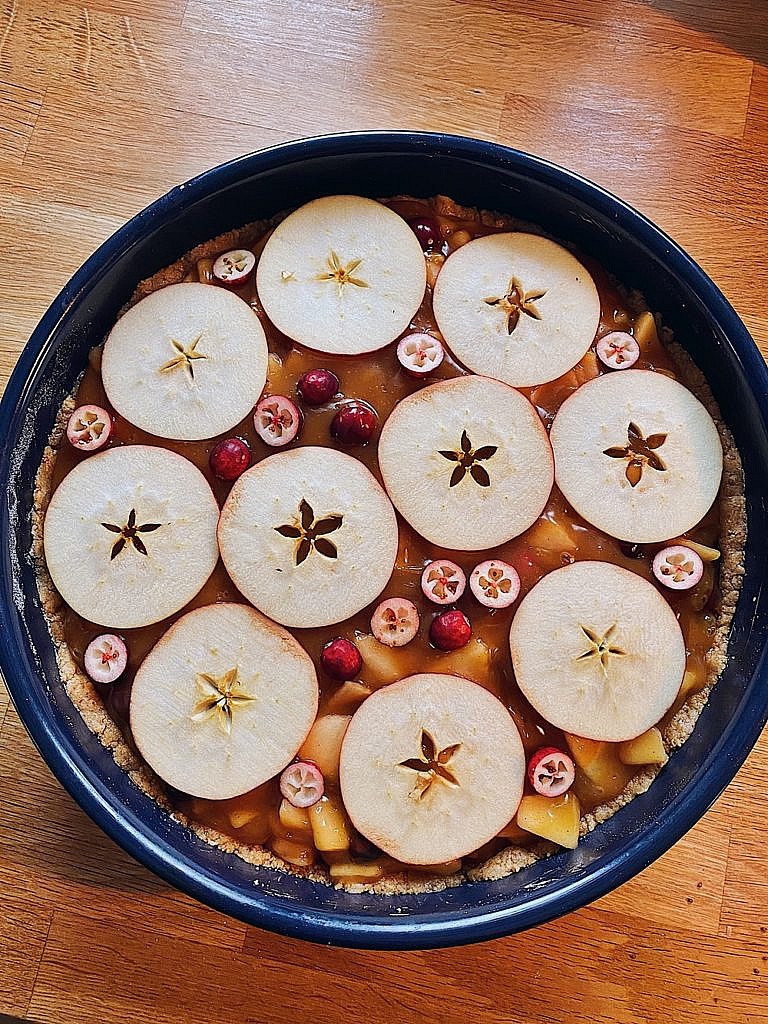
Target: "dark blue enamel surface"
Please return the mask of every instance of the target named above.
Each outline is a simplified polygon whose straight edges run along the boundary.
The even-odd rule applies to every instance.
[[[256,925],[301,938],[356,947],[401,948],[443,946],[492,938],[533,926],[592,901],[637,873],[677,841],[700,817],[736,773],[768,718],[766,647],[768,596],[762,592],[768,558],[768,372],[746,329],[715,285],[679,247],[638,213],[594,185],[544,161],[489,143],[445,135],[368,133],[305,140],[257,153],[214,169],[167,194],[120,229],[78,271],[50,307],[23,352],[0,405],[0,435],[6,440],[0,459],[0,588],[0,663],[18,713],[50,768],[88,814],[120,845],[169,882],[218,909]],[[227,229],[295,205],[319,195],[346,191],[371,195],[444,193],[464,203],[503,211],[534,222],[598,258],[624,282],[643,291],[706,374],[743,454],[750,526],[745,583],[734,623],[728,666],[686,747],[673,757],[651,789],[585,839],[575,852],[563,852],[502,881],[467,885],[442,893],[398,898],[347,894],[272,870],[258,869],[204,844],[174,822],[130,783],[72,708],[59,683],[52,646],[39,605],[29,553],[33,479],[58,408],[86,361],[89,347],[102,339],[138,281],[165,266],[196,244]]]

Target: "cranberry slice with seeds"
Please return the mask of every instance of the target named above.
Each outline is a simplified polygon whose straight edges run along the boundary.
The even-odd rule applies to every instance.
[[[353,642],[345,638],[337,637],[326,644],[323,648],[321,654],[321,663],[324,670],[332,677],[339,680],[352,680],[359,674],[363,664],[363,660],[359,650]]]
[[[209,454],[209,463],[211,470],[216,477],[225,481],[232,481],[236,479],[249,467],[251,459],[250,447],[244,439],[239,437],[231,437],[223,440],[216,444]]]
[[[677,590],[687,590],[693,588],[702,578],[704,567],[702,559],[694,550],[683,545],[671,545],[658,552],[654,558],[652,566],[654,575],[658,581],[670,589]]]
[[[416,606],[409,600],[402,598],[390,598],[380,603],[375,610],[371,619],[371,630],[378,641],[390,647],[398,647],[405,646],[413,640],[419,628],[419,615]]]
[[[107,684],[116,681],[123,673],[127,665],[128,654],[126,644],[119,636],[112,634],[102,634],[93,639],[87,647],[84,656],[84,666],[87,673],[94,681]]]
[[[243,249],[229,251],[219,256],[213,264],[212,272],[215,279],[223,284],[238,287],[246,283],[252,275],[256,264],[256,259],[253,252]]]
[[[300,377],[297,383],[297,391],[305,403],[311,406],[318,406],[326,403],[340,392],[340,383],[338,377],[330,370],[323,368],[318,368],[306,372]]]
[[[110,439],[113,429],[113,421],[111,415],[103,408],[96,405],[84,405],[75,409],[69,418],[66,431],[68,440],[75,449],[82,451],[93,452],[105,446]]]
[[[519,595],[521,583],[519,574],[511,564],[498,559],[491,559],[478,564],[471,573],[469,582],[471,591],[479,602],[483,605],[490,608],[505,608],[511,605]]]
[[[442,651],[455,651],[465,646],[471,638],[472,633],[470,621],[464,613],[458,610],[450,610],[439,613],[431,623],[429,636],[433,645]]]
[[[444,357],[444,348],[438,339],[427,333],[412,333],[402,338],[397,347],[397,358],[404,370],[410,375],[416,377],[422,377],[430,373],[440,365]]]
[[[280,777],[279,785],[282,796],[294,807],[305,808],[312,806],[320,800],[324,793],[324,779],[321,771],[315,764],[307,761],[297,761],[285,768]]]
[[[538,750],[531,757],[528,764],[527,773],[529,781],[537,793],[549,797],[559,797],[569,790],[575,779],[575,766],[571,756],[553,747],[546,747]]]
[[[254,427],[261,440],[273,447],[281,447],[290,443],[298,434],[302,421],[300,410],[292,400],[282,395],[273,395],[262,398],[257,405],[254,414]]]
[[[426,597],[432,602],[442,605],[451,604],[462,596],[466,586],[466,576],[463,570],[453,561],[444,559],[430,562],[424,569],[421,579],[421,588]]]
[[[330,430],[332,437],[343,444],[365,444],[371,439],[378,425],[378,418],[376,412],[366,403],[359,401],[350,401],[342,405],[336,413],[331,423]]]
[[[633,336],[624,332],[612,332],[596,342],[596,351],[599,358],[604,365],[612,369],[627,369],[636,363],[640,355],[639,344]]]

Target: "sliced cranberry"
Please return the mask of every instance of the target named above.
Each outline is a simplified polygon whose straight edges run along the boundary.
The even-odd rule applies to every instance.
[[[297,387],[299,394],[306,404],[312,406],[318,406],[326,403],[339,393],[340,385],[339,379],[332,371],[322,368],[306,371],[298,380]]]
[[[298,761],[285,768],[281,775],[279,784],[281,793],[286,800],[295,807],[304,808],[311,806],[318,802],[324,794],[324,779],[320,770],[314,763],[307,761]]]
[[[98,450],[107,444],[113,431],[113,420],[107,410],[95,405],[84,405],[79,407],[70,415],[67,425],[67,439],[76,450],[91,452]]]
[[[640,355],[640,349],[637,341],[630,334],[623,332],[612,332],[599,340],[596,345],[596,353],[603,364],[612,369],[627,369],[636,363]]]
[[[127,648],[124,642],[119,636],[112,634],[101,634],[91,641],[86,649],[84,656],[84,667],[90,678],[99,683],[112,683],[120,677],[126,668],[128,655]]]
[[[683,545],[672,545],[658,552],[653,561],[653,572],[656,578],[665,586],[674,590],[687,590],[695,586],[702,578],[704,567],[701,557],[693,550]]]
[[[444,349],[439,340],[426,333],[413,333],[402,338],[397,347],[397,358],[404,370],[413,377],[422,377],[430,373],[440,365],[444,357]]]
[[[442,241],[442,237],[440,229],[437,223],[429,217],[421,217],[413,220],[409,221],[409,225],[416,236],[423,250],[427,251],[434,249],[440,245]]]
[[[273,447],[281,447],[290,443],[298,434],[302,421],[300,410],[292,400],[282,395],[275,395],[262,398],[256,407],[254,414],[254,425],[256,432],[263,442]]]
[[[232,437],[221,441],[212,449],[209,458],[209,463],[212,473],[221,480],[230,481],[237,479],[250,465],[251,455],[249,444],[241,437]]]
[[[433,645],[442,651],[454,651],[466,646],[470,639],[472,634],[470,621],[464,613],[458,610],[449,610],[441,613],[435,617],[430,626],[430,639]]]
[[[530,758],[527,770],[528,778],[532,786],[538,793],[548,797],[556,797],[560,796],[569,790],[575,779],[575,767],[572,758],[567,754],[553,747],[546,747],[538,750]]]
[[[332,437],[343,444],[365,444],[371,439],[378,425],[378,418],[376,412],[366,403],[359,401],[350,401],[342,405],[336,413],[331,423],[330,430]]]
[[[521,585],[520,577],[516,569],[508,563],[498,559],[491,559],[478,564],[473,570],[470,576],[470,588],[475,597],[482,605],[492,608],[505,608],[511,605],[518,597]]]
[[[451,604],[462,596],[466,586],[466,574],[456,563],[445,559],[434,561],[428,564],[423,571],[421,579],[421,588],[426,597],[434,603],[442,605]]]
[[[230,286],[239,287],[246,283],[252,275],[256,264],[256,258],[252,251],[242,249],[237,249],[225,253],[219,256],[213,264],[212,272],[215,279],[222,283]]]
[[[352,641],[344,638],[335,638],[325,645],[321,653],[321,663],[324,670],[332,677],[339,680],[350,680],[359,675],[363,662],[359,649]]]
[[[401,598],[391,598],[380,603],[374,612],[371,621],[371,629],[377,640],[389,647],[398,647],[405,646],[413,640],[419,628],[419,615],[416,606],[409,600]]]

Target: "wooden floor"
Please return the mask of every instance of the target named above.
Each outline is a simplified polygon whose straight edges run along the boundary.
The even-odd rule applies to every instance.
[[[92,0],[0,0],[0,373],[5,381],[23,343],[56,291],[96,245],[146,203],[188,176],[238,154],[301,135],[360,128],[445,129],[497,140],[564,163],[633,202],[679,240],[718,282],[768,354],[768,0],[483,0]],[[596,905],[532,933],[463,950],[388,955],[318,948],[282,939],[228,920],[175,893],[113,846],[70,801],[44,767],[0,690],[0,1012],[51,1024],[345,1022],[669,1024],[759,1024],[768,1018],[768,735],[723,798],[678,846],[642,875]]]

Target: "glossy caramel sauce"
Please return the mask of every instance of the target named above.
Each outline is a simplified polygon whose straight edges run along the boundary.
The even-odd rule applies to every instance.
[[[451,671],[477,679],[506,704],[519,728],[528,754],[546,744],[568,749],[564,735],[544,721],[527,702],[515,684],[508,647],[509,626],[516,607],[495,611],[485,608],[472,597],[469,586],[457,604],[472,622],[473,638],[468,648],[448,655],[431,648],[427,639],[430,621],[441,609],[424,598],[419,584],[423,567],[437,557],[451,557],[469,575],[476,562],[496,556],[513,564],[521,575],[522,597],[547,573],[573,560],[598,559],[620,565],[655,583],[651,568],[652,557],[662,545],[636,546],[622,544],[580,519],[555,487],[539,520],[525,534],[494,550],[466,553],[436,548],[414,532],[398,514],[400,541],[396,567],[379,601],[389,596],[407,597],[417,605],[422,620],[419,634],[406,648],[380,648],[396,677],[424,671]],[[307,370],[321,366],[332,370],[341,381],[341,395],[322,408],[303,407],[304,425],[294,445],[324,445],[354,454],[381,480],[376,457],[378,434],[366,446],[349,448],[334,442],[328,430],[335,411],[342,399],[359,398],[373,405],[382,424],[398,401],[426,384],[468,372],[447,354],[444,362],[422,383],[400,370],[393,344],[376,353],[358,357],[329,356],[304,349],[283,336],[269,322],[259,304],[252,281],[236,292],[258,312],[266,332],[271,355],[267,392],[296,396],[296,381]],[[317,856],[305,830],[294,831],[279,820],[280,795],[275,779],[250,793],[228,801],[206,801],[170,790],[169,799],[180,811],[245,843],[265,843],[299,867],[311,864]],[[133,675],[154,643],[183,612],[217,601],[243,601],[220,562],[198,596],[175,616],[156,624],[122,632],[129,651],[129,666],[120,681],[112,687],[95,684],[109,712],[132,743],[127,717]],[[718,594],[715,568],[708,563],[703,580],[691,591],[662,593],[676,611],[686,640],[688,660],[685,686],[673,710],[706,682],[705,657],[712,643]],[[187,456],[205,475],[221,505],[232,485],[215,479],[208,468],[209,453],[220,438],[197,442],[168,441],[148,435],[117,415],[111,445],[151,443]],[[291,631],[316,662],[321,693],[320,717],[341,684],[329,679],[319,666],[322,646],[337,635],[354,638],[370,633],[370,615],[376,603],[351,618],[329,627]],[[617,796],[639,769],[623,766],[609,744],[602,744],[605,769],[597,782],[578,768],[574,789],[583,813]],[[426,216],[439,224],[444,241],[428,258],[434,267],[461,241],[497,230],[477,222],[436,215],[428,201],[392,200],[387,204],[408,219]],[[548,427],[561,403],[581,384],[605,370],[591,349],[578,366],[556,381],[524,390]],[[602,302],[598,337],[615,330],[633,331],[636,318],[622,289],[595,263],[580,256],[594,278]],[[66,640],[81,667],[86,644],[104,630],[64,607]],[[77,393],[77,404],[94,403],[110,409],[101,382],[99,369],[100,349],[95,349]],[[654,369],[676,375],[675,365],[663,345],[655,338],[643,342],[637,368]],[[275,452],[256,436],[250,416],[231,432],[247,439],[252,451],[252,464]],[[716,546],[719,530],[718,503],[689,536],[702,543]],[[475,853],[472,859],[484,857],[511,841],[521,844],[534,838],[511,824],[502,836]],[[440,335],[432,313],[430,286],[410,328]],[[57,454],[54,487],[82,457],[65,440]],[[382,677],[379,666],[364,660],[360,680],[372,689],[392,679]],[[236,245],[259,252],[268,236],[244,228]],[[354,858],[376,857],[377,852],[351,829]],[[210,280],[210,261],[200,261],[187,280]],[[338,854],[324,854],[325,861],[339,860]],[[330,800],[341,801],[331,784]]]

